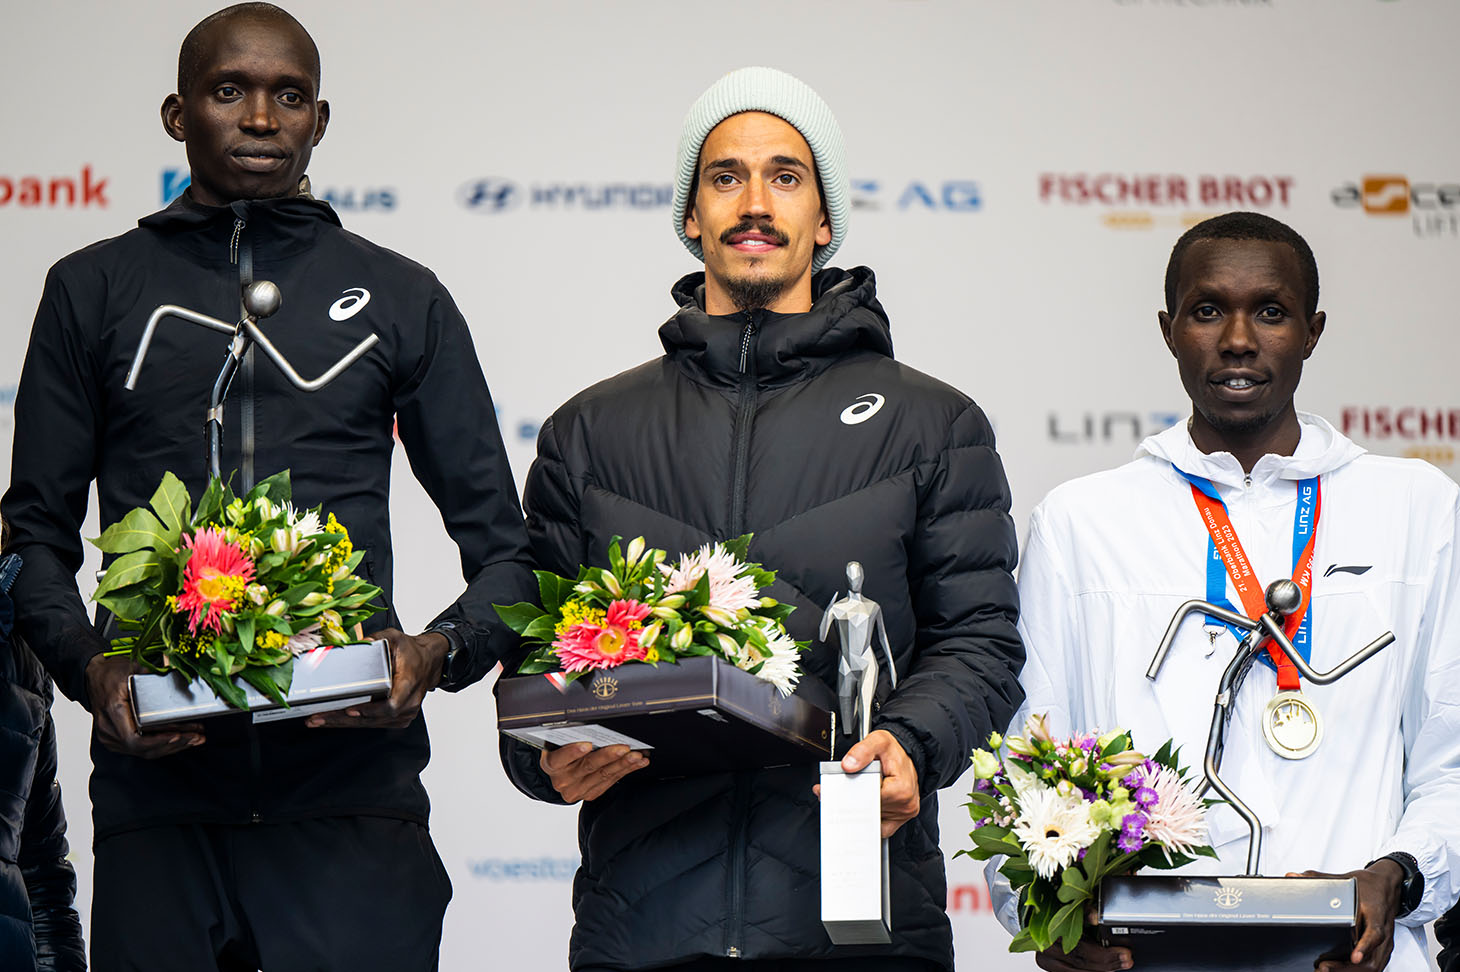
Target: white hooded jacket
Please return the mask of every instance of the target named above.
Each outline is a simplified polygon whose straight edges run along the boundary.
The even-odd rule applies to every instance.
[[[1221,775],[1264,822],[1260,873],[1354,870],[1393,850],[1414,854],[1426,879],[1421,906],[1398,922],[1390,968],[1421,970],[1427,965],[1422,925],[1449,908],[1460,889],[1460,560],[1456,560],[1458,486],[1425,462],[1369,455],[1318,416],[1300,413],[1301,440],[1293,456],[1264,455],[1248,477],[1231,453],[1203,454],[1182,424],[1144,441],[1130,464],[1062,484],[1034,511],[1019,580],[1027,661],[1020,679],[1028,696],[1009,731],[1019,734],[1029,713],[1048,713],[1055,735],[1122,727],[1132,732],[1137,748],[1152,752],[1169,737],[1181,746],[1183,762],[1199,775],[1218,680],[1238,644],[1226,629],[1188,615],[1154,684],[1144,674],[1164,630],[1182,601],[1206,596],[1205,558],[1209,540],[1188,484],[1172,465],[1215,484],[1262,586],[1291,574],[1296,481],[1321,475],[1321,508],[1313,559],[1312,666],[1324,672],[1387,630],[1396,642],[1330,686],[1302,685],[1325,725],[1319,750],[1304,760],[1284,760],[1267,747],[1259,725],[1265,704],[1277,690],[1272,669],[1254,665],[1240,689],[1228,734]],[[1248,827],[1228,806],[1218,806],[1208,816],[1218,860],[1201,859],[1185,873],[1241,874],[1247,861]],[[994,860],[988,871],[1000,920],[1013,930],[1016,903]],[[1242,605],[1228,577],[1226,598]]]

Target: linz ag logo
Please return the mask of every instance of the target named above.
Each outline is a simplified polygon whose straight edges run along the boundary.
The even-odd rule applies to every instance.
[[[1111,229],[1152,229],[1159,224],[1187,227],[1217,213],[1238,209],[1251,210],[1287,209],[1290,205],[1296,180],[1290,175],[1194,174],[1098,172],[1048,173],[1038,175],[1038,194],[1042,204],[1089,207],[1098,213],[1102,223]]]
[[[1332,190],[1330,196],[1334,205],[1342,209],[1361,209],[1366,215],[1387,219],[1408,219],[1415,236],[1425,238],[1460,236],[1460,182],[1411,181],[1405,174],[1367,174],[1357,181],[1345,183]]]
[[[618,690],[618,684],[616,680],[605,673],[601,673],[590,683],[590,691],[597,699],[606,700],[613,698]]]
[[[966,213],[980,211],[982,202],[979,184],[973,180],[959,179],[937,180],[910,180],[905,183],[868,179],[852,179],[850,183],[852,207],[861,211],[876,211],[887,209],[902,211],[947,212]]]
[[[386,212],[395,210],[398,204],[397,190],[387,187],[368,188],[346,187],[329,187],[313,191],[314,197],[326,202],[338,212]],[[185,191],[190,184],[190,171],[180,168],[165,168],[161,174],[161,198],[163,206],[169,204]]]
[[[1052,411],[1047,414],[1047,439],[1053,443],[1067,445],[1136,444],[1175,425],[1183,417],[1177,411],[1156,411],[1144,412],[1112,410],[1101,412],[1060,412]]]
[[[1460,407],[1401,405],[1348,405],[1340,410],[1340,428],[1343,434],[1380,452],[1425,460],[1441,468],[1453,465],[1460,451]]]

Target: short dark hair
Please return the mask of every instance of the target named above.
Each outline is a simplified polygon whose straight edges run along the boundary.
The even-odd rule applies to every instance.
[[[1238,211],[1224,214],[1205,220],[1191,227],[1178,240],[1172,249],[1165,276],[1165,293],[1167,314],[1174,314],[1181,266],[1187,252],[1194,243],[1205,240],[1252,240],[1285,244],[1291,247],[1298,259],[1306,290],[1305,315],[1311,319],[1316,312],[1319,296],[1319,276],[1315,258],[1309,245],[1299,233],[1280,221],[1264,214]]]
[[[292,23],[309,39],[314,58],[315,96],[319,94],[321,77],[320,60],[317,46],[302,25],[291,14],[274,4],[265,2],[246,2],[233,5],[209,15],[192,28],[184,39],[179,51],[177,85],[177,94],[186,95],[196,81],[205,56],[204,39],[211,28],[220,22],[240,17],[247,19],[274,19]]]

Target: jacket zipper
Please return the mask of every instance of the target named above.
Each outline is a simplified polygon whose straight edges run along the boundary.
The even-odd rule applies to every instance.
[[[250,346],[242,364],[244,384],[240,412],[240,430],[242,458],[241,466],[242,486],[245,491],[253,486],[253,350]],[[262,771],[262,758],[258,727],[250,720],[247,727],[250,771],[249,786],[250,824],[261,823],[261,816],[257,802],[257,787]],[[243,279],[252,276],[252,255],[241,262],[242,234],[247,224],[243,218],[236,216],[229,246],[230,263],[239,267],[238,296],[241,303],[243,287],[252,281]]]
[[[735,773],[735,796],[732,814],[733,826],[730,845],[729,878],[726,897],[726,911],[727,917],[724,954],[728,958],[743,958],[739,937],[743,919],[745,850],[750,792],[748,773]]]
[[[738,399],[733,444],[734,451],[730,511],[729,538],[737,537],[745,533],[745,514],[748,458],[750,439],[756,408],[756,378],[752,351],[758,325],[756,312],[748,312],[742,334]]]

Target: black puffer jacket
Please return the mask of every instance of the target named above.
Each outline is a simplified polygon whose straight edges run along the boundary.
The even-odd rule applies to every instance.
[[[13,610],[8,590],[20,566],[18,557],[0,557],[0,968],[10,972],[85,972],[86,962],[79,917],[73,906],[76,887],[75,873],[67,858],[66,822],[57,781],[56,732],[49,712],[53,688],[37,659],[12,635]]]
[[[574,885],[573,967],[647,968],[700,956],[822,958],[898,954],[953,965],[935,790],[952,784],[969,764],[969,753],[994,727],[1004,727],[1023,697],[1016,679],[1024,656],[1016,630],[1017,596],[1011,574],[1017,554],[1008,489],[990,427],[979,408],[957,390],[896,362],[870,270],[817,273],[811,312],[710,317],[703,310],[703,275],[687,276],[673,291],[682,308],[659,332],[668,354],[588,389],[560,408],[543,430],[525,494],[530,539],[542,566],[571,576],[580,562],[602,563],[611,535],[638,536],[673,553],[753,531],[752,556],[780,573],[771,594],[798,609],[788,622],[794,637],[813,640],[823,607],[846,585],[845,564],[858,559],[866,570],[865,593],[882,605],[901,681],[889,696],[885,674],[876,726],[894,734],[919,769],[922,811],[892,838],[893,944],[832,950],[819,919],[818,813],[813,766],[655,782],[627,779],[581,810],[579,832],[583,860]],[[558,800],[530,747],[503,739],[504,764],[520,789],[542,800]],[[817,644],[804,658],[803,690],[824,696],[835,681],[837,650]]]
[[[427,269],[344,230],[329,205],[299,196],[204,207],[185,195],[126,234],[68,255],[51,269],[36,317],[16,400],[12,480],[0,503],[27,566],[17,585],[18,629],[66,695],[86,705],[85,667],[106,644],[90,624],[76,584],[89,483],[96,480],[101,523],[111,523],[149,499],[167,469],[180,477],[196,500],[206,483],[201,423],[228,338],[175,320],[159,327],[134,392],[123,385],[150,313],[169,302],[229,321],[237,318],[243,276],[272,280],[282,289],[283,305],[261,328],[306,378],[316,377],[369,333],[380,342],[332,383],[313,394],[296,390],[262,354],[246,356],[227,398],[222,468],[239,488],[289,467],[297,507],[322,504],[349,528],[355,547],[368,551],[360,570],[392,604],[391,466],[396,436],[459,549],[466,591],[436,619],[453,624],[469,662],[449,689],[480,679],[517,641],[489,605],[512,602],[534,590],[516,491],[468,326],[444,287]],[[429,801],[418,776],[430,753],[424,716],[403,729],[309,729],[300,718],[255,726],[245,714],[210,718],[204,745],[154,761],[115,753],[93,739],[91,789],[96,838],[157,823],[278,823],[308,817],[366,814],[426,821]],[[392,608],[367,622],[366,632],[399,623]]]

